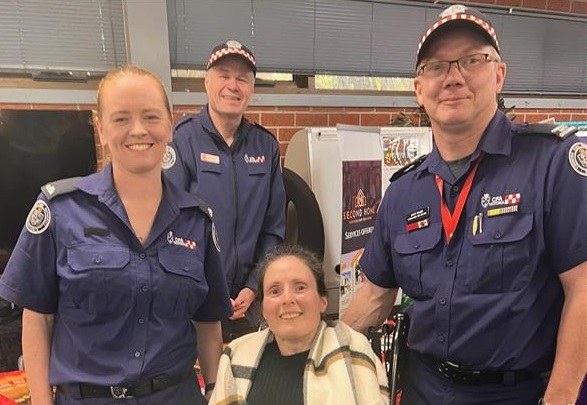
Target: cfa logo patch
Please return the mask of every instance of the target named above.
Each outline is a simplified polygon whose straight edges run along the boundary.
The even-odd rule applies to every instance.
[[[173,231],[169,231],[167,235],[167,239],[168,243],[174,245],[178,246],[182,246],[192,250],[196,250],[197,246],[196,242],[186,239],[179,237],[174,236]]]
[[[252,163],[257,164],[264,163],[265,161],[265,157],[264,155],[256,156],[250,156],[247,154],[245,154],[244,159],[246,163]]]
[[[521,197],[520,193],[509,194],[502,196],[501,195],[495,196],[490,196],[490,194],[486,193],[481,197],[481,205],[483,208],[506,205],[517,204],[520,202]]]

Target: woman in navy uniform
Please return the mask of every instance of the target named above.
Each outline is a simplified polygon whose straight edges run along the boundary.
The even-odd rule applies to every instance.
[[[220,320],[231,315],[231,307],[220,261],[211,212],[203,202],[165,180],[161,168],[164,151],[172,135],[172,119],[168,100],[161,82],[151,73],[132,65],[112,70],[99,85],[95,125],[103,144],[109,147],[113,161],[100,172],[83,178],[62,180],[45,185],[28,218],[0,283],[0,296],[23,307],[23,354],[34,405],[57,404],[196,404],[205,402],[192,372],[198,353],[203,376],[211,389],[222,348]],[[52,386],[56,386],[55,400]]]

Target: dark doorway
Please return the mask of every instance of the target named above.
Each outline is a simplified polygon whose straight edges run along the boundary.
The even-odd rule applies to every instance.
[[[35,201],[42,185],[53,180],[75,176],[82,176],[95,172],[97,164],[93,125],[91,123],[91,113],[87,111],[58,111],[0,110],[0,251],[10,251],[16,242],[28,213]]]

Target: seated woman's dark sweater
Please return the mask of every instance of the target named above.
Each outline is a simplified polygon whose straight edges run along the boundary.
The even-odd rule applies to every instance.
[[[288,356],[282,356],[274,340],[266,346],[255,374],[253,377],[252,387],[247,397],[247,403],[254,405],[272,405],[276,404],[285,405],[303,405],[303,379],[304,367],[308,356],[309,350]]]

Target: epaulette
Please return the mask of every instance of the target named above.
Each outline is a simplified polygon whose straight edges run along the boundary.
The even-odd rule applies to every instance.
[[[413,161],[397,170],[390,178],[389,181],[390,183],[396,180],[408,172],[416,168],[423,163],[426,158],[429,155],[425,154],[417,158]]]
[[[198,208],[212,221],[212,226],[211,230],[212,234],[212,238],[214,245],[218,252],[221,252],[221,249],[218,234],[214,222],[213,215],[213,211],[211,207],[203,200],[197,196],[192,194],[192,196],[197,204]]]
[[[198,207],[206,216],[210,218],[210,220],[214,221],[213,215],[213,211],[209,204],[199,197],[193,194],[191,194],[191,195],[195,201]]]
[[[518,131],[519,134],[542,134],[554,136],[559,139],[563,140],[576,133],[579,130],[573,126],[557,125],[549,124],[531,123],[533,124],[525,124],[520,127]]]
[[[42,191],[48,200],[50,200],[57,196],[69,193],[77,190],[77,184],[81,177],[74,177],[70,178],[67,178],[48,183],[41,187]]]
[[[183,116],[179,119],[179,120],[175,122],[174,127],[174,131],[176,130],[183,125],[192,120],[195,116],[194,114],[187,114]]]
[[[277,140],[277,139],[276,135],[260,124],[254,121],[251,121],[247,119],[248,122],[255,127],[269,134],[274,138]]]

